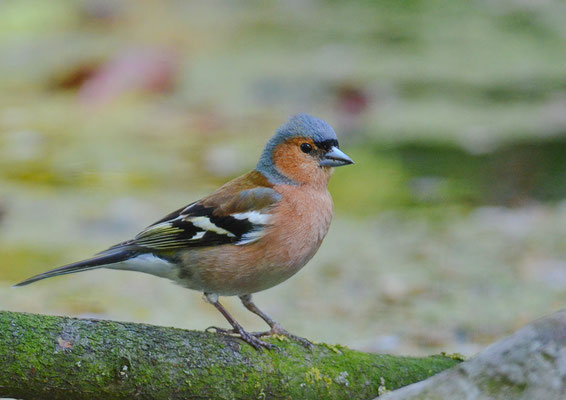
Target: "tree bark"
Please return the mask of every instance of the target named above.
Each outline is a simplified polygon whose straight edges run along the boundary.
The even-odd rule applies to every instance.
[[[475,357],[449,370],[423,381],[400,389],[379,398],[379,400],[431,400],[450,399],[473,400],[530,400],[534,399],[555,400],[566,399],[566,309],[536,321],[506,338],[488,347]]]
[[[309,350],[296,343],[276,338],[267,339],[278,346],[278,350],[258,352],[238,339],[217,334],[130,323],[79,319],[0,311],[0,396],[30,399],[230,399],[316,399],[373,398],[385,389],[393,389],[419,381],[457,364],[458,360],[442,356],[419,358],[371,354],[350,350],[344,347],[319,344]]]

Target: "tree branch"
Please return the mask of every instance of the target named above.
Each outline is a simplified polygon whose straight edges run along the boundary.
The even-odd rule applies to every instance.
[[[318,345],[311,351],[298,344],[272,338],[268,339],[278,346],[278,350],[259,352],[237,339],[216,334],[130,323],[79,319],[8,312],[0,312],[0,396],[30,399],[182,399],[223,399],[227,398],[246,399],[300,399],[373,398],[385,387],[393,389],[419,381],[457,364],[457,360],[441,356],[418,358],[360,353],[340,346]]]

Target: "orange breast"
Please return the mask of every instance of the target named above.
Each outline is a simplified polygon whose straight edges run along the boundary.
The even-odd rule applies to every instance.
[[[280,185],[276,189],[282,194],[283,198],[273,211],[271,226],[263,237],[256,242],[244,246],[228,245],[187,251],[183,257],[183,285],[195,289],[225,295],[236,295],[254,293],[275,286],[292,276],[310,260],[319,248],[329,228],[333,212],[332,199],[327,189]]]

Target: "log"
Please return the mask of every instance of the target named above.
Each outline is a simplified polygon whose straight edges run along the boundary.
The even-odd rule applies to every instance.
[[[277,350],[257,351],[239,339],[218,334],[140,324],[9,312],[0,312],[0,396],[28,399],[238,399],[337,399],[352,398],[371,399],[387,389],[393,389],[419,381],[457,364],[458,360],[439,355],[421,358],[371,354],[351,350],[345,347],[318,344],[310,351],[299,344],[278,338],[266,339],[277,345]]]
[[[510,336],[499,341],[486,348],[475,357],[449,370],[421,382],[397,390],[379,398],[379,400],[434,400],[451,399],[474,400],[530,400],[534,399],[557,400],[566,399],[566,309],[552,315],[533,322]]]

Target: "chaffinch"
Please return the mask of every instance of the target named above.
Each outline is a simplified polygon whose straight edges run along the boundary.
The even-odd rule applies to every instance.
[[[205,299],[216,307],[234,328],[230,331],[214,328],[218,331],[235,334],[257,349],[273,347],[261,339],[262,335],[274,334],[285,335],[309,346],[310,342],[289,333],[252,303],[252,294],[272,287],[288,279],[301,269],[315,254],[327,232],[333,215],[333,203],[327,187],[333,168],[354,163],[352,159],[340,150],[335,132],[329,124],[322,120],[306,114],[298,114],[281,127],[268,142],[254,170],[225,184],[214,193],[174,212],[146,228],[133,239],[115,245],[91,258],[64,266],[35,276],[15,285],[22,286],[50,277],[100,268],[104,268],[144,272],[172,280],[188,288],[204,292]],[[272,328],[268,332],[248,333],[225,309],[218,300],[218,296],[238,296],[246,308],[263,319]]]

